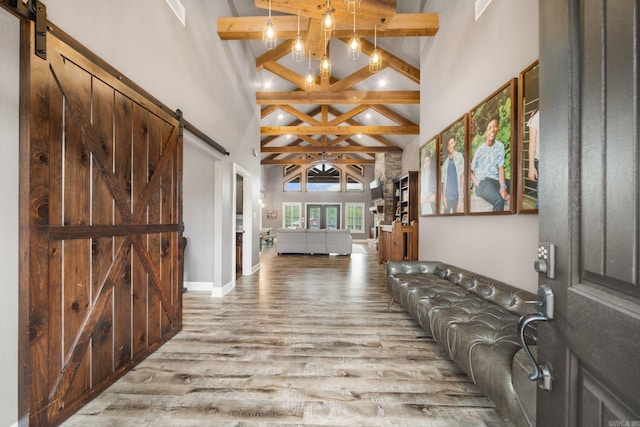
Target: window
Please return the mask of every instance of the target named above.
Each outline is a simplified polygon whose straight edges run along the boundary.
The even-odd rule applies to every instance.
[[[350,232],[355,233],[365,233],[365,219],[364,215],[365,211],[365,203],[345,203],[346,228],[350,230]]]
[[[284,182],[284,191],[287,192],[297,192],[301,191],[302,187],[301,186],[301,174],[299,174],[294,177]]]
[[[364,190],[364,186],[363,182],[348,174],[347,173],[346,191],[349,192],[363,192]]]
[[[325,163],[322,163],[307,170],[307,191],[333,191],[340,192],[341,190],[340,171],[334,167]]]
[[[301,203],[283,202],[282,212],[283,212],[282,220],[282,224],[283,228],[301,228]]]

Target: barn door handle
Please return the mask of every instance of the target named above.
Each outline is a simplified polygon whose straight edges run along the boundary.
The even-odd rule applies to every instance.
[[[548,321],[553,319],[554,301],[554,296],[551,289],[548,285],[544,284],[538,288],[538,312],[533,314],[528,314],[521,317],[518,323],[517,331],[520,342],[532,365],[533,371],[528,375],[528,379],[532,381],[537,381],[540,388],[547,391],[551,391],[552,383],[552,377],[550,368],[547,364],[539,365],[536,361],[528,347],[524,334],[527,326],[538,321]]]

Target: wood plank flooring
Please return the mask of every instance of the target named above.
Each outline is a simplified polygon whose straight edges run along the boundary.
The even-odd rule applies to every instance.
[[[397,304],[388,309],[389,296],[385,286],[386,270],[377,264],[377,253],[369,253],[365,243],[354,243],[354,252],[350,257],[332,256],[275,255],[273,248],[267,248],[262,255],[260,273],[238,279],[236,289],[222,299],[213,299],[205,292],[187,292],[184,296],[184,330],[65,422],[65,426],[242,426],[247,425],[426,426],[511,426],[492,403]]]

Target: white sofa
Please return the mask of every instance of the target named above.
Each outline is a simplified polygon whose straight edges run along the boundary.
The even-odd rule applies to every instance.
[[[276,250],[279,255],[286,253],[317,254],[325,254],[334,253],[350,255],[352,251],[352,239],[349,230],[344,229],[338,230],[290,229],[282,228],[277,230],[276,241]]]

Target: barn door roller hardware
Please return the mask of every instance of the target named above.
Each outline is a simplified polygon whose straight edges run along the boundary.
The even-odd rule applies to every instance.
[[[46,5],[45,5],[38,0],[0,0],[0,5],[7,9],[17,16],[35,21],[35,52],[37,56],[43,59],[46,59],[46,45],[47,23]]]

